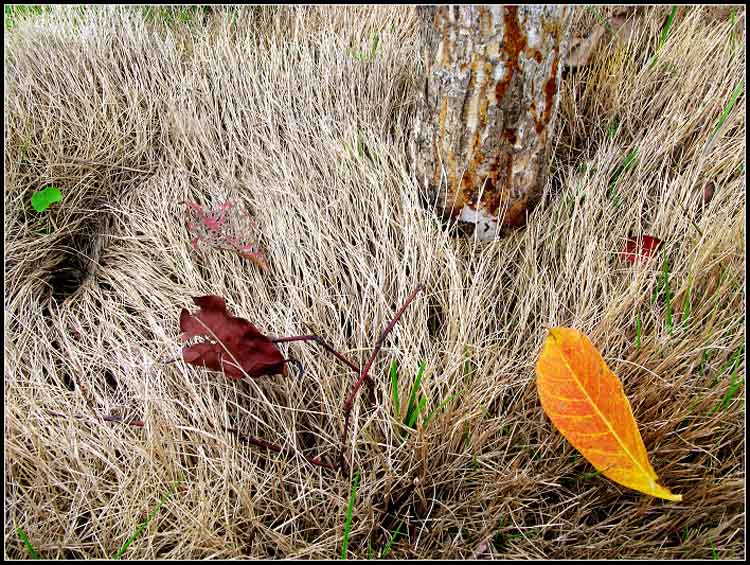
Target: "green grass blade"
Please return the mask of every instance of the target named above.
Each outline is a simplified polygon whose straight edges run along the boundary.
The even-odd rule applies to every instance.
[[[419,401],[416,409],[412,412],[410,417],[406,425],[411,428],[414,428],[417,419],[419,415],[423,410],[425,406],[427,401],[427,397],[422,397]]]
[[[379,36],[378,32],[374,32],[373,35],[373,43],[369,59],[371,61],[374,59],[376,51],[378,47],[379,43]]]
[[[660,274],[657,278],[657,283],[654,289],[652,296],[652,301],[651,299],[652,306],[656,304],[659,295],[663,286],[663,279],[660,272]]]
[[[641,346],[641,323],[640,312],[636,312],[636,326],[635,347],[638,352]]]
[[[733,379],[731,384],[721,403],[720,408],[722,411],[726,410],[729,406],[732,400],[735,395],[741,388],[745,384],[745,380],[736,381],[736,371],[733,375]]]
[[[413,412],[416,408],[416,398],[419,388],[426,366],[426,361],[423,361],[420,365],[417,376],[413,385],[408,402],[406,418],[406,422],[410,421]]]
[[[688,285],[686,296],[683,307],[683,326],[687,326],[691,312],[691,308],[692,280],[692,276],[689,276]]]
[[[619,208],[619,194],[616,189],[616,185],[618,180],[622,175],[624,173],[637,162],[637,148],[635,148],[630,150],[626,156],[616,168],[609,180],[609,188],[610,196],[613,200],[617,208]]]
[[[738,362],[744,348],[744,344],[737,349],[721,367],[717,373],[717,374],[710,386],[712,387],[716,385],[719,381],[720,377],[724,375],[728,370],[730,373],[735,370],[735,367]]]
[[[654,54],[651,58],[648,64],[649,67],[653,67],[656,63],[658,58],[658,54],[668,37],[671,26],[672,26],[673,20],[677,10],[677,6],[673,6],[672,11],[668,17],[663,29],[662,30],[657,48]]]
[[[596,471],[584,473],[582,476],[583,481],[584,480],[589,480],[596,477],[601,475],[602,471],[598,470],[594,470]]]
[[[16,529],[17,534],[23,542],[29,554],[31,555],[32,559],[39,560],[40,558],[34,549],[26,534],[22,528],[18,527]]]
[[[668,17],[664,27],[661,34],[659,44],[660,49],[666,41],[675,15],[677,10],[677,6],[673,6],[672,11]]]
[[[587,5],[586,8],[593,14],[600,24],[604,26],[607,31],[614,36],[614,31],[607,19],[603,17],[599,11],[595,7],[591,5]]]
[[[427,415],[423,422],[423,427],[427,427],[428,424],[435,414],[460,394],[460,392],[449,396],[445,399],[434,409]]]
[[[724,124],[732,110],[737,100],[744,90],[744,81],[740,81],[734,90],[727,104],[723,110],[716,125],[713,130],[706,146],[710,145],[716,135]]]
[[[398,386],[398,372],[397,365],[396,361],[393,361],[390,368],[390,376],[392,388],[392,397],[394,409],[394,416],[398,422],[400,418],[400,404]]]
[[[739,363],[744,350],[744,344],[741,344],[738,348],[732,355],[722,368],[720,372],[723,373],[732,366],[732,370],[736,370],[737,366]]]
[[[615,137],[619,128],[619,116],[615,115],[610,122],[607,127],[606,133],[607,137],[611,139]]]
[[[341,554],[341,560],[347,560],[347,551],[351,527],[353,512],[353,508],[356,497],[356,494],[360,478],[360,471],[357,469],[353,483],[346,515],[346,520],[343,535]]]
[[[668,258],[665,250],[663,253],[664,260],[663,265],[663,285],[665,293],[666,316],[665,316],[668,332],[671,336],[673,333],[671,301],[671,293],[669,279],[669,271]]]
[[[113,559],[120,559],[121,557],[128,548],[142,533],[164,504],[175,492],[179,481],[174,484],[173,488],[162,497],[158,505],[136,531],[117,552]]]
[[[729,32],[730,38],[730,42],[731,58],[730,60],[734,58],[735,50],[735,37],[734,31],[736,27],[736,7],[733,7],[730,11],[730,28]]]
[[[390,536],[381,554],[380,558],[385,559],[391,551],[391,547],[400,533],[401,528],[403,525],[403,518],[399,523],[396,529]]]
[[[737,381],[737,373],[744,347],[743,343],[734,353],[726,364],[722,368],[719,373],[721,376],[731,366],[731,383],[727,391],[721,401],[715,405],[710,414],[712,415],[719,410],[726,410],[729,406],[732,400],[735,395],[745,383],[744,379]]]

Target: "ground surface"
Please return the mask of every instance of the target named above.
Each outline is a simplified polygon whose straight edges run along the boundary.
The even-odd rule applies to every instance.
[[[128,558],[334,558],[340,554],[354,470],[360,470],[347,556],[416,558],[741,558],[744,554],[745,92],[716,128],[745,74],[745,11],[681,8],[653,62],[668,9],[647,9],[624,41],[604,39],[588,65],[565,74],[550,190],[524,229],[503,240],[483,245],[457,236],[420,203],[409,173],[406,150],[421,74],[417,20],[412,8],[265,8],[226,13],[207,9],[176,12],[55,10],[17,13],[5,38],[5,555],[29,558],[20,531],[41,558],[111,558],[130,538]],[[555,429],[540,408],[533,367],[549,326],[572,326],[588,334],[622,382],[661,484],[684,496],[680,504],[646,497],[598,476]],[[180,350],[178,314],[195,296],[215,293],[267,335],[319,333],[350,358],[363,362],[378,334],[419,281],[427,286],[392,332],[371,372],[376,391],[356,398],[347,448],[350,471],[336,473],[311,464],[302,455],[335,459],[343,425],[342,406],[353,377],[346,367],[308,343],[283,347],[304,364],[304,374],[237,381],[181,363],[163,364]],[[266,255],[269,271],[229,251],[192,247],[185,226],[185,200],[213,206],[228,199],[245,205],[257,219],[255,237]],[[402,400],[425,361],[421,390],[430,410],[455,394],[427,425],[400,432],[387,368],[397,361]],[[663,239],[663,255],[632,265],[622,256],[626,237],[645,233]],[[32,193],[48,185],[60,186],[64,200],[40,215],[29,206]],[[286,447],[278,453],[240,443],[223,425]],[[601,24],[593,12],[578,7],[574,24],[582,31]],[[143,420],[143,427],[100,419],[103,415]],[[133,534],[162,499],[164,503],[144,530]]]

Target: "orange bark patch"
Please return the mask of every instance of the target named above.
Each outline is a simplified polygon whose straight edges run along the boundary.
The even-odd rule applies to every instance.
[[[551,73],[545,84],[545,107],[542,119],[544,127],[549,124],[554,99],[558,89],[557,76],[559,57],[559,51],[556,50],[556,53],[552,63]]]
[[[525,48],[527,43],[527,39],[521,28],[519,20],[516,6],[505,6],[504,12],[503,49],[508,57],[506,62],[508,69],[506,74],[503,78],[496,86],[495,93],[498,104],[501,104],[503,98],[516,70],[519,68],[519,55]]]

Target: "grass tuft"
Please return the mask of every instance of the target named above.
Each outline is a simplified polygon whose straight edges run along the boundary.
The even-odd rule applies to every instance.
[[[709,535],[723,557],[744,554],[745,353],[719,372],[745,341],[745,139],[743,34],[726,37],[730,14],[707,6],[681,6],[658,53],[660,70],[645,68],[672,7],[641,7],[617,35],[598,45],[586,67],[560,71],[562,79],[550,154],[550,185],[523,228],[498,241],[477,243],[446,227],[414,185],[409,151],[426,68],[421,18],[414,6],[49,6],[40,14],[19,15],[5,36],[4,308],[5,534],[7,558],[29,559],[15,526],[23,525],[45,559],[110,559],[137,530],[122,559],[329,559],[341,556],[343,519],[356,469],[367,476],[356,487],[357,523],[348,525],[350,559],[368,551],[353,532],[391,532],[405,519],[387,559],[467,559],[498,530],[491,554],[503,560],[712,558]],[[691,485],[687,506],[649,511],[606,479],[574,480],[587,470],[545,417],[532,384],[535,363],[549,326],[574,326],[591,336],[622,378],[656,471],[666,485]],[[319,348],[289,342],[284,352],[303,363],[304,375],[233,381],[171,359],[180,346],[179,316],[195,295],[218,294],[265,335],[317,334],[359,365],[416,280],[425,283],[424,298],[414,302],[385,341],[371,372],[374,387],[353,402],[346,452],[351,475],[308,464],[310,455],[332,462],[340,449],[342,397],[352,388],[349,371]],[[230,199],[251,213],[270,269],[264,273],[231,252],[191,246],[183,201],[211,208]],[[633,233],[659,234],[670,256],[623,266],[621,243]],[[59,186],[64,202],[38,215],[29,204],[35,190]],[[174,476],[191,486],[140,528]],[[575,6],[572,27],[580,37],[601,25],[584,6]],[[240,442],[225,427],[284,448],[282,453]],[[622,7],[596,6],[605,22],[621,21]],[[665,328],[665,293],[672,299],[673,337]],[[699,205],[707,181],[716,187],[709,205]],[[639,317],[638,348],[633,350],[633,317]],[[735,21],[744,25],[745,7],[736,6]],[[680,323],[689,297],[689,325]],[[702,154],[714,130],[710,155]],[[400,370],[388,379],[392,359]]]

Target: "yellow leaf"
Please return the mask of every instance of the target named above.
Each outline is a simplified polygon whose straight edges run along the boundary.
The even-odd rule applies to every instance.
[[[645,447],[620,380],[608,367],[598,350],[585,335],[573,329],[560,327],[551,329],[536,365],[537,387],[543,409],[560,433],[603,475],[622,485],[656,497],[674,501],[681,501],[683,496],[674,494],[656,482],[658,478],[649,461]]]

